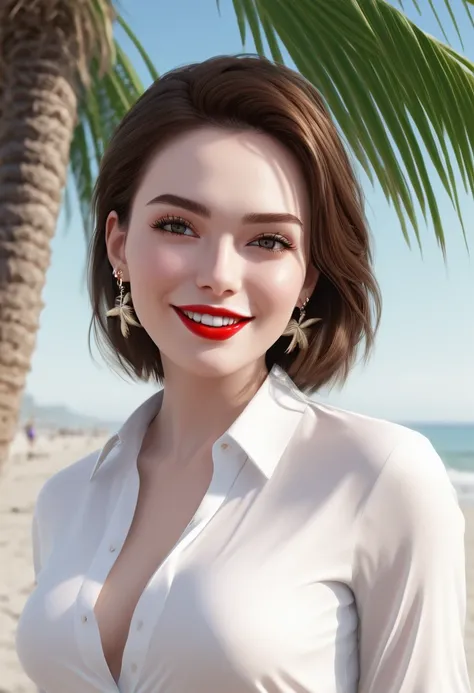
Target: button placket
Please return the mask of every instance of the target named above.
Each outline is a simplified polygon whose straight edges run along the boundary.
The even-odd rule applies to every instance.
[[[132,468],[131,473],[125,475],[117,502],[111,518],[104,532],[104,536],[97,549],[91,564],[85,576],[77,598],[76,607],[76,636],[83,658],[94,673],[100,677],[107,690],[117,691],[117,686],[107,665],[103,652],[99,629],[94,612],[96,602],[102,587],[118,554],[119,549],[129,530],[133,517],[138,496],[138,476]]]
[[[153,633],[155,627],[165,606],[174,576],[179,552],[178,544],[165,560],[158,570],[152,577],[139,598],[132,620],[128,637],[123,654],[123,664],[120,685],[123,689],[133,693],[143,667]]]
[[[133,693],[138,682],[139,674],[143,667],[152,635],[166,605],[167,598],[172,586],[180,557],[183,552],[203,530],[215,515],[228,496],[245,463],[246,455],[236,457],[234,465],[216,464],[210,486],[196,515],[197,519],[195,524],[190,523],[177,543],[145,588],[137,604],[123,655],[123,667],[120,682],[124,689]],[[137,664],[137,671],[132,671],[132,664]]]

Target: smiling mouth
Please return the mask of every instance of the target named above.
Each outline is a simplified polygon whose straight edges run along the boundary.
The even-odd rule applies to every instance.
[[[224,316],[210,315],[212,314],[194,312],[190,311],[182,310],[181,312],[189,318],[193,320],[194,322],[209,326],[210,327],[221,327],[236,324],[244,318],[236,318]]]
[[[245,317],[230,313],[230,311],[208,308],[213,314],[205,312],[200,312],[186,308],[180,308],[172,306],[176,313],[183,323],[192,333],[205,339],[218,340],[223,340],[228,339],[236,334],[246,325],[253,320],[253,317]]]

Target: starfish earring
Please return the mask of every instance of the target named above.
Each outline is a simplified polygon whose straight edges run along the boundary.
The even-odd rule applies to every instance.
[[[119,288],[119,294],[116,299],[114,308],[110,309],[106,314],[107,317],[120,317],[120,322],[121,332],[124,338],[129,337],[129,325],[141,327],[140,323],[136,321],[132,305],[128,305],[131,303],[131,293],[129,292],[125,293],[123,282],[123,273],[121,269],[114,269],[113,276],[117,279],[117,283]]]
[[[283,333],[283,336],[293,337],[285,353],[290,353],[298,345],[301,350],[306,350],[309,344],[308,340],[307,331],[310,326],[321,320],[320,318],[315,318],[304,321],[305,313],[305,308],[309,300],[308,296],[301,307],[298,321],[291,319],[286,329]]]

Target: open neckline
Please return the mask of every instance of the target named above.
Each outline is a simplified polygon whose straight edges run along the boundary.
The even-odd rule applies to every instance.
[[[151,591],[156,593],[157,604],[154,603],[154,625],[158,621],[164,608],[176,574],[176,564],[184,552],[201,536],[203,531],[216,515],[220,508],[227,500],[248,459],[246,455],[241,454],[225,459],[213,459],[213,471],[209,485],[196,511],[177,540],[158,567],[153,572],[138,599],[130,619],[129,627],[122,654],[120,673],[117,682],[112,674],[104,653],[98,622],[95,613],[95,608],[100,594],[114,565],[118,558],[129,534],[137,505],[140,482],[137,464],[131,469],[131,473],[126,475],[116,508],[109,527],[122,512],[129,517],[125,537],[117,554],[102,579],[100,588],[97,592],[91,608],[94,633],[95,646],[100,654],[101,667],[108,682],[119,693],[132,690],[133,686],[128,668],[130,658],[132,627],[142,609],[144,603]],[[141,664],[136,668],[141,669],[146,652],[141,652]],[[98,551],[104,551],[105,536]]]

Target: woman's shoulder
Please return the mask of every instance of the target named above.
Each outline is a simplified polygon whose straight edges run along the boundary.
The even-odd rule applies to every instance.
[[[307,406],[314,423],[314,434],[317,439],[322,435],[328,437],[341,444],[348,444],[357,452],[384,454],[400,444],[421,441],[429,441],[424,435],[406,425],[386,419],[368,415],[326,403],[316,399],[306,398]]]
[[[92,471],[103,448],[99,448],[82,456],[47,478],[40,488],[35,502],[35,517],[44,524],[63,516],[65,511],[75,506],[86,490]]]
[[[403,478],[410,481],[423,480],[434,475],[447,479],[447,473],[442,461],[427,437],[406,425],[384,419],[366,415],[317,401],[307,399],[309,417],[312,422],[310,438],[315,450],[325,450],[337,461],[345,460],[351,467],[353,472],[363,474],[374,483],[382,472],[396,484]]]
[[[457,495],[445,465],[429,439],[419,432],[405,425],[308,400],[309,432],[307,436],[314,458],[321,462],[326,474],[339,479],[344,476],[348,481],[360,512],[364,508],[364,514],[375,512],[377,517],[383,516],[383,509],[390,506],[392,513],[402,510],[406,517],[411,517],[413,522],[427,522],[427,518],[437,514],[444,517],[453,515],[457,516]]]

